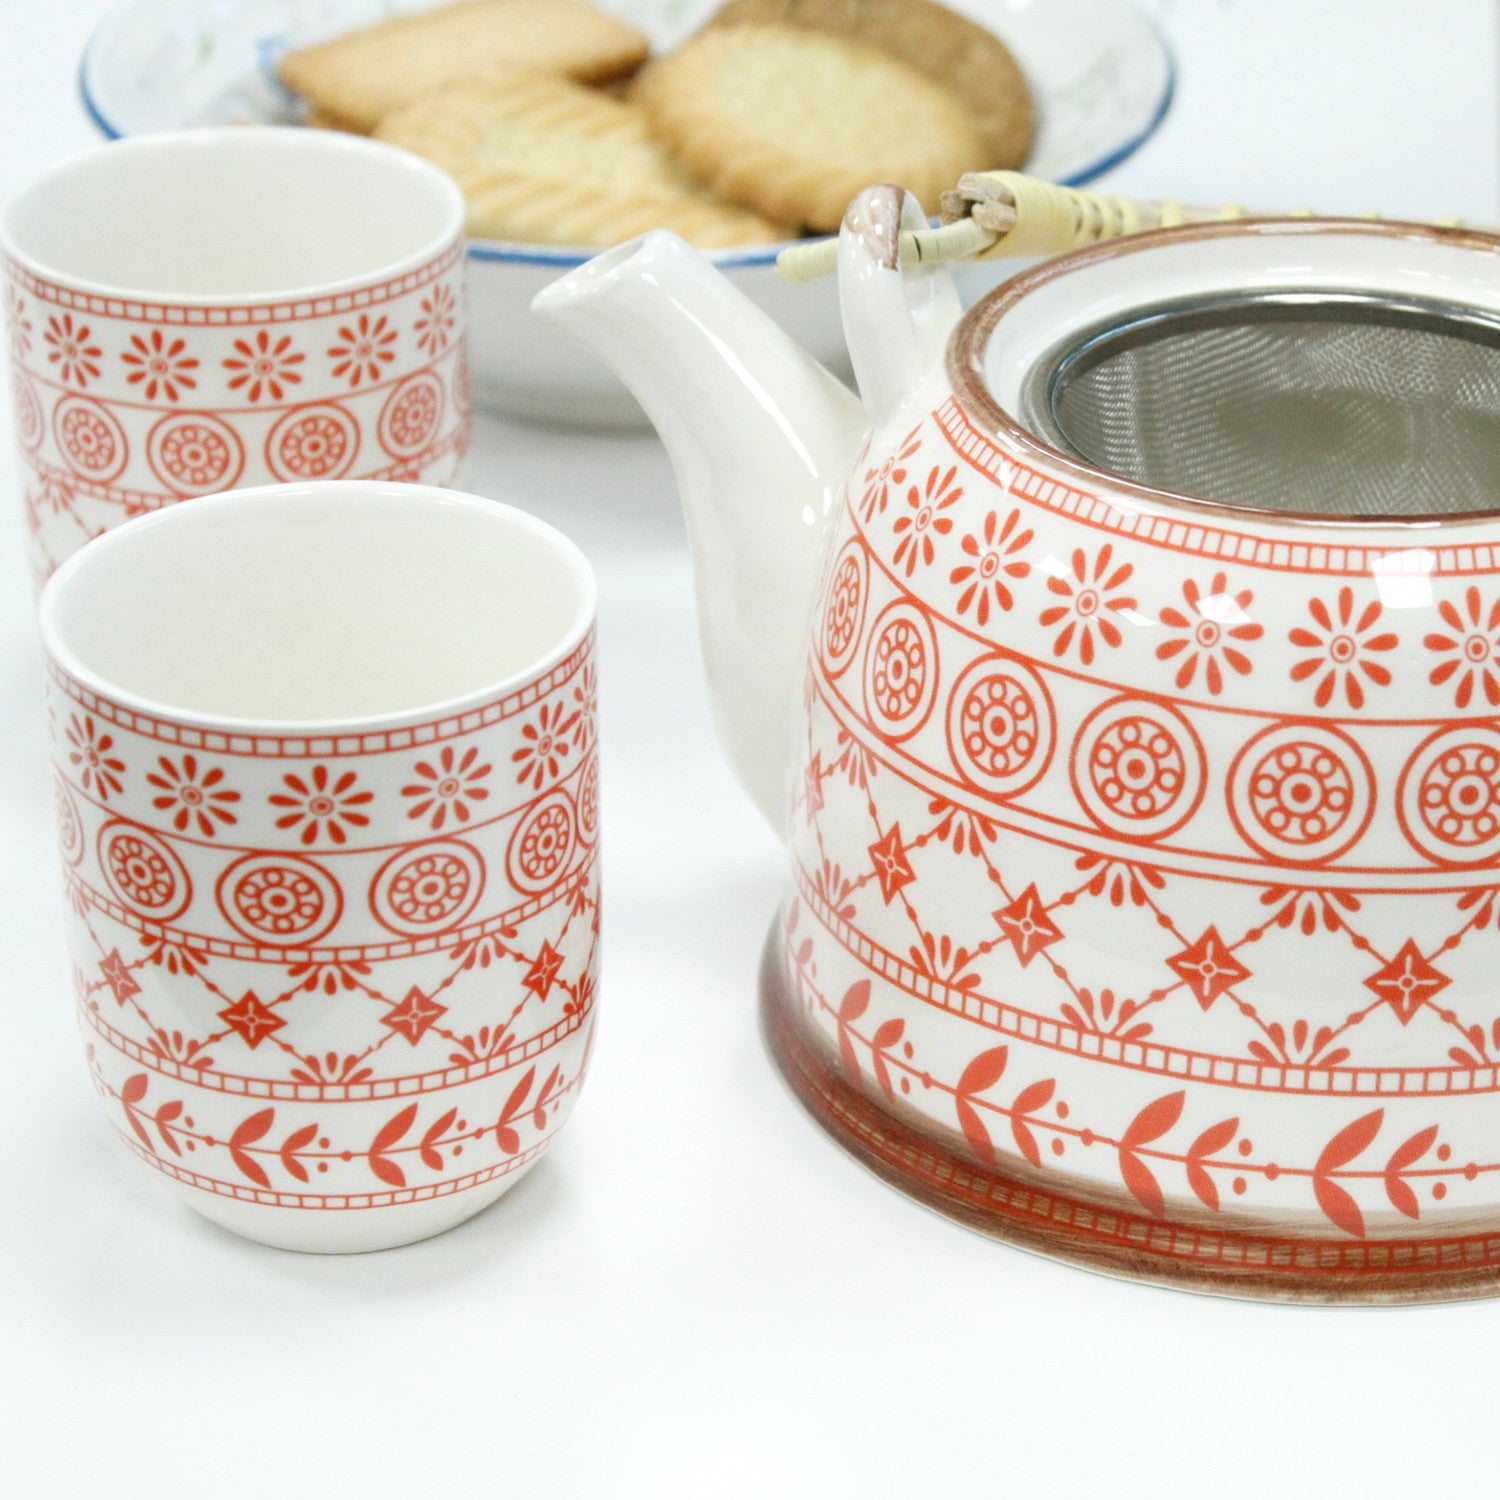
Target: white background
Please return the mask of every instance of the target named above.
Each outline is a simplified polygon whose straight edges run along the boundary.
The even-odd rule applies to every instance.
[[[780,891],[781,854],[723,770],[710,736],[672,475],[655,439],[563,435],[481,420],[466,486],[532,509],[572,534],[599,570],[606,894],[602,1034],[581,1106],[546,1160],[497,1207],[438,1240],[374,1257],[323,1259],[265,1251],[212,1228],[130,1169],[90,1095],[71,1014],[43,749],[39,671],[7,428],[0,438],[0,851],[0,1490],[9,1495],[548,1495],[954,1495],[1492,1493],[1500,1302],[1398,1311],[1275,1309],[1134,1287],[1052,1265],[974,1235],[906,1201],[853,1164],[803,1115],[763,1055],[754,1020],[756,954]],[[1494,5],[1477,0],[1153,0],[1180,63],[1177,103],[1160,134],[1103,185],[1143,196],[1500,220],[1500,51]],[[94,138],[75,96],[76,59],[103,0],[0,0],[0,195]]]

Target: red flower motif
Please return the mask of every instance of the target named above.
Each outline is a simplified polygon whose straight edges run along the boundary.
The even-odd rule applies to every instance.
[[[230,389],[244,392],[245,398],[254,403],[266,396],[278,402],[284,398],[286,387],[301,382],[302,374],[294,368],[305,360],[305,354],[293,349],[291,335],[283,335],[273,343],[269,332],[261,328],[252,339],[235,339],[233,347],[236,352],[221,362],[230,375],[228,383]]]
[[[1429,681],[1439,687],[1457,676],[1455,703],[1459,709],[1466,709],[1473,699],[1476,686],[1482,686],[1486,701],[1493,707],[1500,706],[1500,600],[1499,594],[1486,612],[1478,586],[1470,586],[1464,594],[1464,615],[1450,600],[1439,601],[1439,614],[1454,634],[1430,633],[1424,637],[1424,644],[1429,650],[1446,654],[1450,658],[1432,669]]]
[[[423,299],[420,304],[420,314],[414,325],[418,345],[430,358],[436,358],[451,342],[456,323],[455,300],[451,291],[445,284],[438,284],[429,297]]]
[[[522,981],[523,988],[536,995],[540,1001],[545,1001],[559,974],[564,962],[563,955],[544,940],[541,948]]]
[[[487,800],[489,789],[475,784],[489,775],[492,769],[491,764],[475,765],[479,751],[472,745],[458,758],[451,746],[444,746],[435,764],[420,760],[413,769],[422,780],[401,788],[402,796],[420,799],[407,810],[409,818],[419,818],[431,813],[430,825],[434,831],[441,830],[450,813],[456,823],[467,822],[472,812],[467,803]]]
[[[140,385],[147,401],[155,401],[159,393],[172,402],[179,401],[181,391],[196,388],[196,379],[190,372],[198,368],[199,360],[186,354],[186,341],[179,336],[167,341],[160,329],[153,329],[146,339],[135,333],[130,336],[131,348],[121,354],[122,361],[131,367],[126,383]]]
[[[1006,906],[991,914],[1011,943],[1023,969],[1041,950],[1062,939],[1063,933],[1050,919],[1034,881],[1025,891]]]
[[[867,848],[885,902],[888,906],[900,890],[917,879],[916,873],[909,864],[897,822],[880,840]]]
[[[56,366],[60,379],[81,389],[100,374],[102,351],[92,340],[91,330],[81,322],[76,327],[70,314],[64,313],[61,317],[49,316],[44,338],[49,347],[48,362]]]
[[[1235,958],[1211,924],[1197,941],[1186,949],[1166,959],[1167,963],[1189,987],[1203,1010],[1207,1011],[1221,994],[1251,977],[1251,972]]]
[[[1408,1024],[1419,1008],[1453,981],[1424,958],[1414,940],[1409,938],[1395,956],[1380,970],[1362,982],[1378,996],[1390,1003],[1402,1025]]]
[[[578,708],[572,733],[572,741],[575,747],[582,748],[592,741],[597,704],[597,675],[595,665],[592,660],[585,665],[579,681],[574,687],[572,697]]]
[[[10,350],[12,357],[19,361],[31,349],[30,334],[34,325],[26,316],[26,302],[14,286],[7,284],[5,318],[9,330]]]
[[[257,1048],[261,1041],[287,1024],[285,1019],[266,1006],[252,991],[247,990],[239,1001],[217,1013],[224,1022],[242,1036],[251,1050]]]
[[[824,806],[822,785],[826,772],[821,760],[821,751],[814,754],[804,771],[802,780],[803,786],[802,798],[805,814],[809,821],[815,819]]]
[[[980,532],[965,534],[961,541],[962,552],[975,560],[951,570],[950,583],[964,586],[956,605],[960,614],[966,613],[971,604],[976,604],[976,618],[981,626],[988,622],[992,599],[998,610],[1007,611],[1013,607],[1013,596],[1002,575],[1016,580],[1029,576],[1030,563],[1014,558],[1034,537],[1031,529],[1015,531],[1020,519],[1019,510],[1011,510],[1002,525],[994,509],[986,515]]]
[[[427,1030],[442,1016],[447,1013],[447,1008],[413,986],[400,1004],[386,1011],[381,1018],[383,1024],[402,1034],[414,1048]]]
[[[1216,573],[1205,593],[1192,578],[1184,582],[1182,592],[1191,614],[1169,606],[1161,611],[1161,623],[1185,633],[1158,646],[1155,654],[1163,661],[1183,655],[1174,681],[1179,689],[1186,690],[1192,682],[1202,659],[1207,687],[1212,694],[1220,694],[1224,685],[1223,664],[1242,676],[1252,671],[1251,659],[1228,642],[1257,640],[1265,633],[1262,626],[1250,621],[1247,612],[1254,592],[1247,589],[1231,595],[1227,591],[1227,574]]]
[[[904,464],[919,448],[918,433],[920,429],[914,428],[907,436],[896,453],[887,457],[878,467],[869,468],[864,475],[865,487],[862,505],[863,518],[867,523],[886,509],[890,486],[904,484],[908,472]]]
[[[93,793],[103,803],[109,796],[122,790],[121,776],[126,769],[123,761],[110,753],[114,748],[113,736],[97,728],[91,716],[80,717],[75,714],[70,716],[66,736],[72,748],[68,753],[69,763],[80,768],[80,783],[84,791]]]
[[[512,760],[518,767],[516,778],[518,784],[530,780],[534,789],[540,789],[544,781],[558,776],[562,763],[571,751],[567,737],[580,711],[564,717],[564,704],[543,704],[535,722],[522,727],[522,736],[526,743],[513,753]]]
[[[1068,602],[1047,608],[1040,614],[1040,624],[1045,628],[1063,624],[1052,648],[1058,658],[1066,654],[1076,635],[1081,663],[1087,667],[1095,657],[1095,632],[1106,645],[1116,648],[1122,643],[1122,633],[1107,613],[1135,609],[1136,598],[1115,592],[1126,584],[1134,569],[1128,562],[1112,567],[1113,557],[1112,544],[1103,545],[1090,568],[1084,548],[1073,550],[1070,574],[1049,574],[1048,589]]]
[[[130,999],[141,992],[141,986],[135,980],[127,964],[116,947],[99,964],[100,972],[118,1004],[122,1006]]]
[[[220,787],[225,775],[220,767],[205,767],[200,779],[196,756],[184,754],[180,768],[167,757],[159,757],[160,774],[152,771],[146,775],[147,782],[161,791],[162,795],[153,798],[153,806],[161,811],[175,810],[171,821],[178,832],[185,832],[194,822],[205,837],[213,837],[218,830],[214,820],[225,825],[237,823],[236,815],[226,806],[240,801],[240,792]]]
[[[892,527],[899,540],[892,558],[898,566],[904,559],[907,575],[911,576],[919,562],[929,566],[935,558],[934,534],[945,535],[952,529],[952,518],[939,514],[963,496],[962,487],[952,487],[957,473],[956,466],[952,466],[945,472],[937,465],[930,470],[921,493],[914,484],[908,490],[905,501],[913,514],[899,516]]]
[[[268,799],[272,806],[288,808],[288,812],[276,819],[277,829],[300,828],[300,842],[309,846],[322,834],[335,843],[346,843],[345,825],[364,828],[370,821],[366,814],[353,810],[372,801],[374,794],[368,790],[353,791],[357,774],[349,770],[334,780],[325,765],[315,765],[306,779],[294,773],[285,773],[282,779],[290,794],[272,794]]]
[[[347,325],[338,329],[338,341],[326,351],[334,363],[332,372],[335,378],[347,379],[352,389],[367,381],[372,384],[380,379],[385,367],[395,359],[395,351],[390,347],[397,339],[396,331],[389,327],[387,319],[383,314],[373,319],[363,312],[352,326]]]
[[[1378,686],[1388,686],[1392,680],[1391,672],[1382,664],[1368,660],[1364,653],[1392,651],[1399,643],[1395,633],[1368,634],[1379,620],[1384,608],[1380,602],[1371,600],[1354,620],[1354,593],[1348,585],[1340,589],[1336,601],[1336,619],[1321,599],[1313,597],[1307,606],[1319,630],[1297,627],[1288,632],[1291,644],[1319,653],[1295,663],[1290,674],[1294,681],[1302,681],[1321,673],[1315,692],[1315,704],[1321,708],[1330,704],[1342,676],[1346,699],[1351,708],[1360,709],[1364,703],[1364,691],[1359,672]]]

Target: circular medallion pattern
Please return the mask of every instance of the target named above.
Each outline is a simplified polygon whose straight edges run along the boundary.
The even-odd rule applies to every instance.
[[[578,833],[585,844],[592,844],[597,836],[599,809],[599,771],[597,757],[590,757],[583,772],[577,795]]]
[[[574,850],[577,829],[573,807],[565,794],[554,792],[533,805],[522,818],[512,835],[507,852],[507,869],[511,882],[518,890],[537,895],[552,889],[565,873]]]
[[[419,371],[400,383],[388,398],[380,414],[377,430],[382,446],[395,458],[409,458],[429,445],[435,436],[440,422],[444,398],[442,382],[432,371]]]
[[[836,561],[831,576],[823,621],[822,640],[824,664],[830,675],[837,676],[845,670],[854,656],[863,623],[868,590],[868,564],[863,547],[857,541],[847,544]]]
[[[966,782],[992,794],[1009,797],[1033,785],[1045,771],[1054,748],[1055,724],[1052,706],[1044,684],[1034,671],[1015,659],[998,653],[983,656],[962,673],[948,699],[947,730],[950,755],[959,774]]]
[[[1431,860],[1444,865],[1484,864],[1500,856],[1500,730],[1479,723],[1437,732],[1420,745],[1403,770],[1397,790],[1397,812],[1403,832],[1412,845]]]
[[[12,404],[15,432],[20,445],[28,451],[34,451],[40,443],[43,435],[44,422],[41,404],[30,378],[20,368],[12,368]]]
[[[865,657],[864,690],[866,707],[872,725],[888,740],[899,741],[915,733],[928,720],[936,694],[938,677],[938,651],[933,627],[923,611],[904,600],[889,604],[875,620]]]
[[[1299,864],[1321,863],[1344,853],[1364,834],[1374,810],[1374,774],[1364,753],[1348,736],[1325,725],[1284,724],[1270,726],[1253,736],[1237,753],[1227,781],[1228,810],[1237,830],[1249,845],[1271,858]]]
[[[266,439],[265,456],[268,467],[281,480],[335,479],[347,473],[357,457],[360,439],[358,422],[348,411],[334,403],[321,403],[297,408],[284,414],[271,429]]]
[[[68,395],[59,400],[53,412],[53,430],[61,452],[72,469],[81,477],[97,484],[106,484],[117,478],[128,459],[128,440],[120,423],[105,406],[87,397]]]
[[[216,889],[220,910],[232,927],[242,935],[257,942],[286,946],[312,943],[325,934],[336,923],[342,910],[342,895],[337,881],[317,864],[298,856],[285,854],[251,854],[234,861],[221,875]]]
[[[244,467],[244,449],[238,435],[225,423],[210,413],[184,412],[166,416],[153,427],[147,439],[147,460],[158,479],[179,495],[195,496],[234,486]]]
[[[85,838],[82,822],[74,797],[62,777],[54,772],[53,781],[54,804],[61,854],[67,865],[76,867],[81,860],[85,849]]]
[[[1072,749],[1070,774],[1076,796],[1092,820],[1105,830],[1133,841],[1153,841],[1181,827],[1194,814],[1202,799],[1205,782],[1205,755],[1195,732],[1181,713],[1165,703],[1125,696],[1110,701],[1091,712],[1080,727]]]
[[[191,899],[192,885],[187,870],[173,850],[158,836],[136,825],[120,820],[111,820],[99,831],[97,847],[100,866],[112,891],[123,904],[141,916],[160,922],[170,921],[186,909]]]
[[[462,841],[448,840],[404,848],[388,859],[377,873],[370,892],[370,906],[377,919],[388,929],[407,936],[427,936],[454,928],[468,916],[480,898],[485,882],[485,863],[478,851]]]

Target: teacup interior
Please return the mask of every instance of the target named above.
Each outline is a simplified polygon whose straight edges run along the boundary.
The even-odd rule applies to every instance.
[[[61,569],[42,596],[42,620],[49,649],[64,668],[115,701],[136,702],[142,711],[280,727],[413,713],[500,691],[561,656],[581,637],[593,615],[593,583],[581,554],[560,535],[521,512],[482,500],[413,486],[351,483],[244,490],[174,506],[98,538]]]
[[[11,202],[3,218],[7,242],[39,272],[105,292],[172,297],[283,297],[396,274],[428,260],[455,236],[463,218],[458,189],[433,167],[390,146],[325,131],[243,128],[132,138],[77,157]]]

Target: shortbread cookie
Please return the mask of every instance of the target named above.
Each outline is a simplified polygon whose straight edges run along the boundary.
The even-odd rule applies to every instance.
[[[835,231],[851,198],[873,182],[894,182],[912,191],[926,208],[936,209],[940,193],[988,152],[959,102],[920,73],[869,44],[780,24],[718,26],[706,29],[644,71],[631,94],[650,114],[653,127],[678,157],[722,195],[778,221]]]
[[[447,84],[498,67],[561,74],[588,83],[626,76],[641,64],[650,47],[640,31],[577,0],[460,0],[431,10],[400,15],[382,23],[284,54],[277,66],[282,81],[324,115],[366,132],[392,111]]]
[[[669,228],[703,248],[788,239],[787,231],[744,209],[715,199],[652,140],[644,113],[635,106],[554,76],[498,73],[485,80],[459,84],[405,107],[381,123],[375,136],[426,157],[451,175],[466,195],[469,233],[478,237],[585,246],[610,246],[653,228]]]
[[[303,125],[310,128],[347,133],[361,134],[365,133],[352,124],[326,112],[311,108],[302,121]]]
[[[781,23],[865,41],[916,69],[950,93],[963,107],[969,120],[986,145],[986,170],[1021,166],[1033,136],[1033,104],[1025,76],[1005,44],[991,32],[933,0],[730,0],[710,19],[709,26]]]

